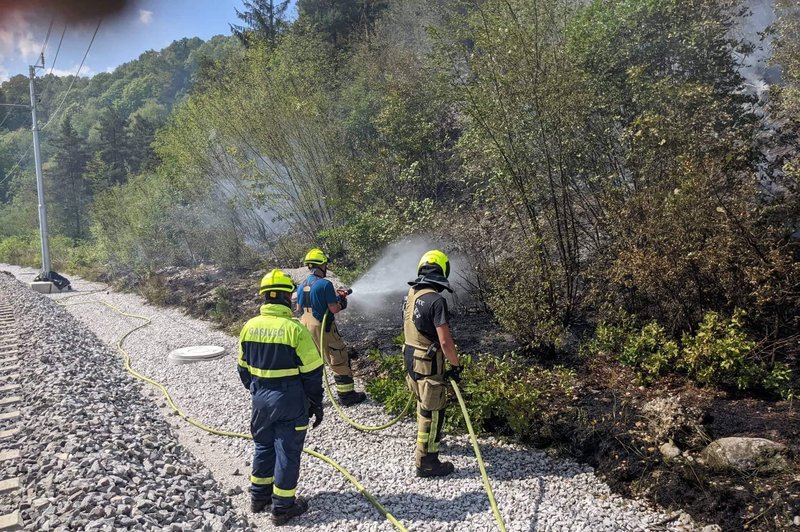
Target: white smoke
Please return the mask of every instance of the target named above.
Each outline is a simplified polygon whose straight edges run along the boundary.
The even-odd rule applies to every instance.
[[[409,290],[408,282],[417,278],[417,267],[422,254],[433,249],[439,249],[448,254],[451,266],[450,281],[455,293],[443,292],[451,305],[462,304],[469,299],[469,280],[472,276],[468,263],[464,257],[457,253],[449,252],[447,244],[430,238],[418,236],[403,239],[388,246],[379,259],[369,270],[352,285],[353,293],[350,303],[359,313],[381,312],[385,309],[390,308],[399,314],[402,298]]]
[[[747,91],[760,97],[764,96],[770,84],[780,82],[780,71],[778,67],[770,65],[770,61],[773,51],[774,36],[767,30],[776,22],[777,17],[774,0],[747,0],[744,5],[748,8],[748,13],[740,19],[739,24],[735,31],[735,36],[752,45],[754,49],[752,53],[746,56],[736,54],[741,64],[740,73],[744,79]]]

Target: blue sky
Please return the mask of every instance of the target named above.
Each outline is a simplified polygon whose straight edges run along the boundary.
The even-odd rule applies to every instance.
[[[237,23],[235,8],[242,8],[242,0],[136,0],[130,9],[117,18],[104,20],[81,71],[82,76],[112,70],[119,65],[134,59],[146,50],[163,48],[176,39],[196,36],[205,40],[217,34],[229,34],[229,23]],[[50,16],[21,12],[3,14],[0,24],[0,82],[16,74],[28,74],[28,64],[33,63],[41,50],[50,22]],[[96,21],[87,21],[82,26],[68,25],[57,60],[55,54],[65,24],[55,20],[45,55],[46,72],[53,68],[53,72],[60,75],[75,74],[96,27]]]

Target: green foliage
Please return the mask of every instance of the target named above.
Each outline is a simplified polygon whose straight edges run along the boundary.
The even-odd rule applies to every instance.
[[[743,328],[745,313],[738,308],[730,319],[725,319],[715,312],[707,312],[694,335],[685,332],[682,339],[683,347],[681,365],[695,381],[701,384],[714,385],[744,390],[753,388],[761,384],[764,371],[762,367],[754,357],[755,342],[749,340]]]
[[[551,369],[542,368],[519,356],[511,355],[498,358],[487,354],[475,360],[471,356],[461,355],[461,359],[464,369],[460,387],[468,407],[473,427],[477,432],[496,431],[523,441],[532,441],[538,438],[542,423],[550,413],[541,407],[546,402],[550,402],[555,396],[572,398],[575,374],[570,370],[558,367]],[[377,351],[370,353],[370,360],[378,365],[377,375],[367,384],[367,391],[372,397],[386,406],[388,412],[397,413],[404,407],[410,394],[405,381],[405,372],[402,355],[383,356]],[[446,430],[463,432],[467,429],[454,395],[447,410]]]
[[[767,363],[759,355],[759,347],[749,336],[745,329],[745,312],[737,308],[728,320],[714,312],[707,312],[694,333],[684,332],[680,344],[668,337],[664,328],[653,321],[639,328],[633,317],[622,313],[615,323],[602,322],[596,327],[594,336],[581,347],[584,356],[590,357],[596,354],[611,354],[623,364],[634,368],[641,383],[650,384],[656,377],[672,372],[683,371],[696,383],[732,390],[764,392],[784,398],[794,397],[793,372],[787,364],[780,362]]]
[[[404,408],[411,395],[405,381],[405,370],[402,354],[384,355],[377,349],[370,351],[367,355],[369,360],[377,365],[375,377],[367,383],[366,390],[372,398],[384,404],[386,411],[391,414],[397,414]]]

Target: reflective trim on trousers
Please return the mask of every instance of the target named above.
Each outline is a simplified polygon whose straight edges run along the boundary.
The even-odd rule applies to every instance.
[[[259,477],[252,475],[250,477],[250,483],[258,485],[269,485],[273,484],[274,480],[274,476],[272,477]]]
[[[273,490],[273,495],[280,497],[284,497],[288,498],[290,497],[294,497],[296,492],[296,488],[291,489],[287,490],[286,489],[282,489],[274,485]]]
[[[431,411],[431,430],[428,442],[427,450],[430,453],[438,452],[438,448],[439,446],[436,440],[438,433],[438,427],[439,421],[440,411]]]
[[[335,387],[336,387],[336,391],[339,393],[345,393],[354,391],[354,385],[353,383],[345,384],[339,384],[337,383]]]

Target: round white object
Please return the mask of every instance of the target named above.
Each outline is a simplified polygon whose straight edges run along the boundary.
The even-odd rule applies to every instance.
[[[225,351],[223,347],[207,345],[192,346],[175,349],[168,354],[168,359],[176,363],[181,364],[215,359],[224,355]]]

